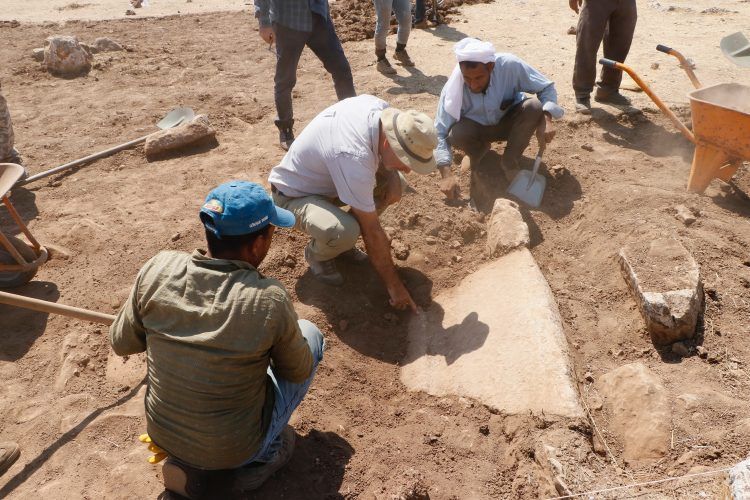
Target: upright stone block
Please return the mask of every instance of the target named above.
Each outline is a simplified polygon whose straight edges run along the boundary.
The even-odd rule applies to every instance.
[[[619,253],[619,260],[624,277],[633,292],[654,344],[659,345],[666,345],[694,336],[698,318],[703,306],[703,292],[699,266],[685,247],[674,238],[662,238],[651,241],[633,243],[622,248]]]

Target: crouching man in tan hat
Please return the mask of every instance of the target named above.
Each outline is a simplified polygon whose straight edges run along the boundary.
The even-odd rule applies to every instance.
[[[307,125],[278,166],[272,169],[269,178],[275,203],[295,214],[296,227],[312,237],[305,250],[305,257],[316,279],[331,285],[341,285],[344,280],[335,263],[336,257],[347,257],[356,261],[364,261],[368,257],[354,247],[361,233],[371,262],[387,288],[392,306],[398,309],[410,309],[416,312],[416,305],[397,273],[390,252],[390,244],[379,222],[378,214],[389,205],[399,201],[406,183],[403,174],[413,171],[426,175],[437,168],[432,154],[438,140],[432,121],[427,115],[413,110],[403,111],[390,107],[385,101],[370,95],[362,95],[343,100],[324,110]],[[347,204],[351,211],[342,210]]]

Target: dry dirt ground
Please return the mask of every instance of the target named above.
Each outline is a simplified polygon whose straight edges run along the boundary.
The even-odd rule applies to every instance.
[[[684,192],[692,149],[642,93],[629,92],[634,108],[597,107],[591,120],[567,114],[544,160],[551,177],[541,210],[523,212],[532,232],[532,250],[556,295],[565,324],[582,395],[614,456],[591,452],[592,421],[565,421],[542,415],[508,416],[461,397],[436,398],[406,391],[399,381],[408,317],[389,310],[386,294],[371,268],[345,267],[349,280],[341,290],[332,290],[313,281],[301,256],[305,240],[299,233],[281,232],[262,270],[282,280],[295,298],[299,314],[319,324],[330,346],[312,389],[293,420],[299,441],[290,465],[249,498],[536,498],[556,495],[541,462],[545,443],[557,448],[569,486],[577,492],[727,466],[745,457],[750,447],[749,400],[750,225],[750,174],[743,167],[732,187],[716,180],[702,196]],[[17,143],[32,174],[152,131],[157,120],[174,106],[187,105],[210,116],[219,144],[148,163],[141,149],[123,152],[80,169],[14,190],[12,199],[38,239],[56,250],[33,282],[15,291],[30,296],[112,313],[121,305],[141,264],[161,249],[191,250],[203,242],[196,212],[207,189],[233,177],[262,182],[282,155],[274,128],[272,92],[273,56],[259,40],[251,14],[231,12],[148,19],[0,25],[0,78],[15,121]],[[0,480],[0,498],[154,498],[162,492],[159,468],[146,463],[147,452],[135,439],[142,430],[143,360],[136,356],[121,364],[110,356],[105,327],[0,305],[0,437],[21,443],[22,458]],[[529,61],[557,82],[562,104],[570,111],[574,37],[566,33],[576,19],[563,0],[507,0],[460,8],[449,25],[414,32],[409,49],[418,66],[389,79],[374,72],[371,39],[345,43],[358,91],[382,96],[396,106],[434,113],[437,97],[452,65],[451,43],[468,34],[485,38]],[[750,82],[750,73],[724,60],[717,46],[721,36],[743,29],[750,7],[746,0],[652,2],[639,1],[640,19],[629,62],[686,121],[688,81],[673,59],[652,50],[657,43],[672,45],[696,60],[698,76],[707,82]],[[682,359],[653,347],[617,266],[615,254],[628,240],[673,234],[696,256],[708,292],[698,340],[715,357],[713,364],[692,355]],[[383,222],[392,236],[411,249],[400,270],[421,307],[429,307],[431,295],[455,284],[483,260],[482,219],[462,205],[447,206],[439,194],[436,177],[410,177],[414,192],[384,214]],[[673,432],[670,454],[653,464],[625,463],[621,458],[622,445],[608,429],[609,415],[598,409],[598,396],[583,374],[590,371],[595,379],[613,368],[634,361],[642,361],[662,379],[669,395]],[[85,42],[106,35],[128,46],[129,51],[96,55],[96,66],[85,78],[61,79],[48,75],[29,54],[51,34],[75,34]],[[295,101],[297,131],[334,99],[332,84],[319,63],[307,52],[300,65]],[[717,496],[725,477],[717,475],[606,494],[602,498],[692,498]],[[496,172],[501,146],[485,162],[483,173],[500,194],[506,186]],[[686,228],[672,213],[682,203],[700,215]],[[467,193],[470,178],[464,172],[461,183]]]

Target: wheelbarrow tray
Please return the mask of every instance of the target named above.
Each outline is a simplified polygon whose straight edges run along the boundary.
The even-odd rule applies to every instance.
[[[725,152],[729,156],[738,159],[750,159],[750,86],[733,83],[722,83],[693,91],[688,94],[691,106],[693,126],[696,142],[707,144]]]

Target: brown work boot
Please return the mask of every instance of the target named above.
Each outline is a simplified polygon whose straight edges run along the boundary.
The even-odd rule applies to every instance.
[[[255,462],[242,467],[236,470],[235,475],[235,484],[237,488],[244,492],[254,490],[258,488],[272,475],[288,463],[292,456],[294,448],[296,435],[292,427],[287,425],[280,435],[282,443],[280,448],[277,452],[272,461],[267,463],[259,463]]]
[[[394,59],[400,62],[403,66],[408,67],[414,67],[415,63],[411,59],[405,49],[395,50],[393,55]]]
[[[203,498],[207,488],[209,471],[194,468],[177,461],[170,457],[166,459],[162,468],[163,481],[165,489],[171,492],[175,493],[191,500]]]
[[[0,475],[4,474],[17,460],[20,455],[20,447],[16,443],[10,442],[6,442],[4,443],[0,443]]]
[[[601,88],[597,88],[595,92],[594,97],[595,101],[599,102],[612,104],[617,105],[630,105],[630,100],[616,90],[605,90]]]

